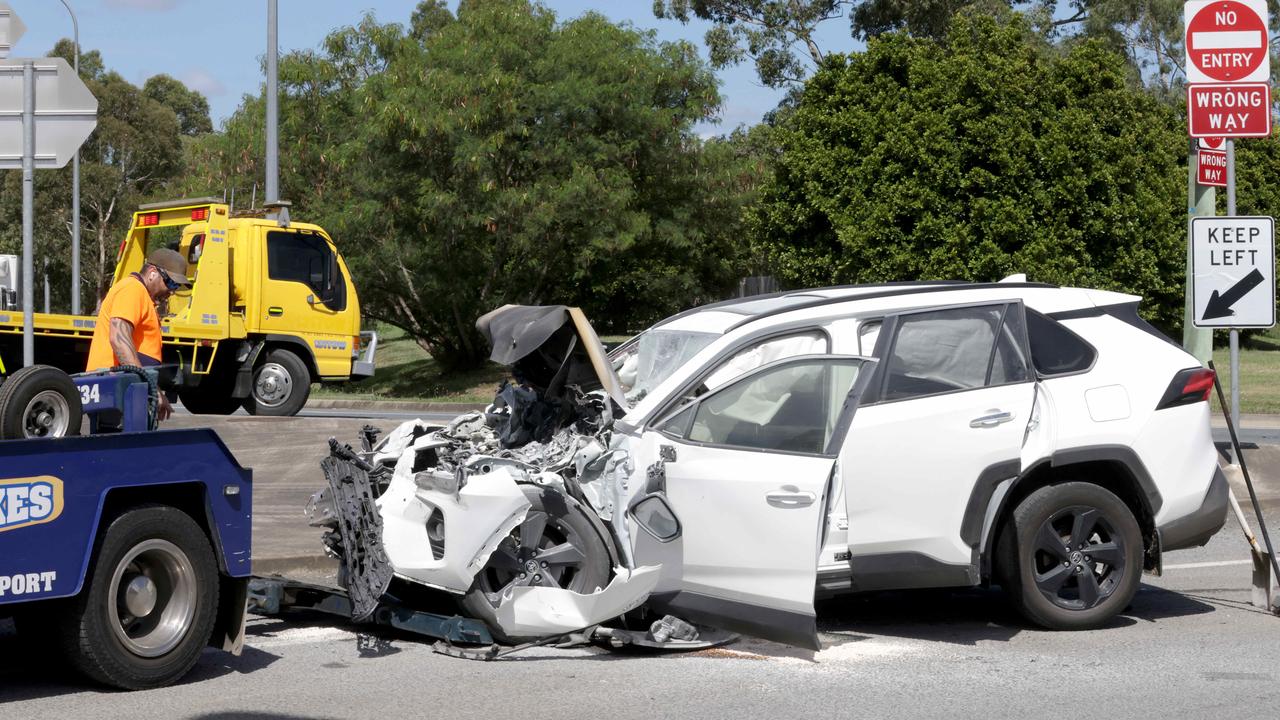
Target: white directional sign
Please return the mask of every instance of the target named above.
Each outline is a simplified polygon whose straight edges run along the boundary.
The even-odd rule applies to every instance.
[[[1192,218],[1193,323],[1198,327],[1249,328],[1267,328],[1275,325],[1276,289],[1274,244],[1274,219],[1270,217],[1217,216]]]
[[[96,126],[97,100],[65,60],[56,57],[33,59],[35,70],[35,165],[36,169],[64,167]],[[20,169],[23,149],[22,109],[23,105],[23,59],[11,58],[0,62],[0,169]]]
[[[0,59],[7,58],[13,47],[25,32],[25,25],[17,15],[12,10],[7,3],[0,2]]]

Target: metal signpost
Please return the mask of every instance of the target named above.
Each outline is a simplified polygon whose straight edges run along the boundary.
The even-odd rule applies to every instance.
[[[97,101],[69,65],[61,58],[0,60],[0,169],[21,169],[23,173],[22,195],[23,199],[22,225],[23,245],[21,294],[24,317],[23,344],[23,366],[34,364],[33,318],[34,314],[33,223],[34,203],[34,171],[38,168],[60,168],[65,166],[96,126]],[[24,26],[6,5],[0,5],[0,33],[18,28],[19,35]],[[15,38],[0,36],[0,46],[11,46]]]
[[[1239,327],[1269,328],[1275,324],[1274,221],[1268,217],[1236,217],[1234,138],[1270,136],[1271,107],[1267,0],[1193,0],[1184,4],[1188,133],[1192,138],[1225,138],[1225,153],[1204,146],[1217,143],[1201,140],[1197,161],[1199,184],[1224,186],[1227,193],[1227,218],[1198,217],[1191,220],[1189,249],[1193,323],[1196,327],[1229,328],[1231,387],[1231,412],[1234,425],[1239,427]]]

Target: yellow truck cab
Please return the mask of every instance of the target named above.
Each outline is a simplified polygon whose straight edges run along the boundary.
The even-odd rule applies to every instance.
[[[358,296],[343,259],[328,234],[320,226],[289,221],[287,202],[270,207],[266,216],[232,216],[227,205],[213,198],[179,200],[140,206],[119,252],[113,283],[141,270],[148,251],[169,246],[187,257],[193,288],[174,294],[160,310],[166,366],[177,366],[177,392],[184,406],[193,413],[228,414],[242,406],[255,415],[294,415],[304,406],[313,382],[342,382],[372,376],[377,334],[362,331]],[[36,314],[37,362],[72,366],[63,369],[82,371],[96,318]],[[0,333],[11,332],[5,321],[21,332],[22,314],[0,315]]]

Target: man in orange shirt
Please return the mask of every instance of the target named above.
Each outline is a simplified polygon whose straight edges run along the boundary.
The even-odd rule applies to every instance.
[[[118,282],[111,288],[102,302],[90,347],[86,370],[91,371],[123,365],[144,367],[160,365],[162,355],[162,334],[156,306],[176,291],[192,284],[187,275],[187,263],[180,253],[162,247],[150,253],[140,272],[134,273]],[[164,393],[160,393],[156,419],[163,420],[170,416],[172,408]]]

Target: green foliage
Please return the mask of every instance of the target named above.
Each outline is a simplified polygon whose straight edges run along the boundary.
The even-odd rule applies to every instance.
[[[961,13],[940,43],[892,33],[870,41],[867,52],[830,62],[809,81],[797,107],[776,133],[783,150],[776,163],[776,179],[752,217],[754,243],[786,283],[804,285],[915,279],[992,280],[1023,271],[1033,280],[1121,290],[1144,295],[1146,312],[1165,328],[1178,325],[1181,317],[1186,143],[1179,113],[1129,84],[1124,58],[1095,41],[1077,42],[1066,53],[1050,52],[1024,17]]]
[[[182,135],[192,136],[212,132],[208,100],[198,92],[190,89],[176,79],[166,74],[159,74],[146,79],[143,88],[143,95],[169,108],[177,117]]]
[[[407,29],[366,19],[357,27],[336,31],[319,52],[292,53],[281,60],[281,194],[295,202],[294,218],[322,224],[335,236],[352,270],[367,315],[398,325],[450,368],[472,366],[489,351],[472,326],[479,314],[505,303],[564,303],[582,306],[600,329],[633,329],[696,302],[719,298],[738,276],[741,208],[764,176],[758,162],[735,140],[702,141],[691,130],[719,109],[715,80],[688,43],[657,44],[651,34],[617,26],[593,12],[563,24],[546,8],[523,0],[464,0],[453,17],[438,0],[420,4]],[[259,172],[261,101],[251,98],[227,122],[224,136],[188,146],[196,179],[210,190],[237,186],[239,199]]]

